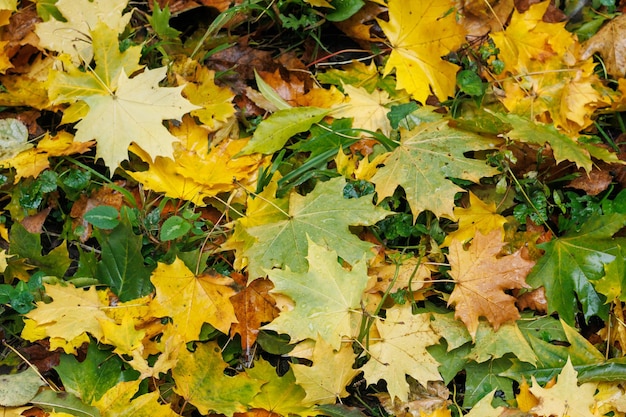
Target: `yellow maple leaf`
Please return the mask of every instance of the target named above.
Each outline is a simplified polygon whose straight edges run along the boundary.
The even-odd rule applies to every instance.
[[[346,387],[361,371],[351,367],[356,357],[350,344],[343,344],[338,351],[333,350],[332,346],[319,337],[315,343],[312,358],[313,366],[292,365],[297,384],[304,388],[306,396],[302,401],[303,405],[326,404],[333,404],[338,400],[348,395]]]
[[[463,242],[454,239],[450,244],[448,258],[451,268],[449,273],[456,283],[455,287],[448,300],[448,305],[455,305],[455,317],[464,322],[471,336],[475,338],[479,322],[479,317],[486,317],[496,331],[501,324],[519,318],[519,312],[515,306],[515,298],[504,291],[512,289],[527,287],[525,279],[535,263],[521,258],[519,249],[512,255],[497,257],[504,245],[502,230],[496,229],[487,234],[477,232],[469,248],[465,251]]]
[[[427,352],[426,347],[437,343],[440,337],[436,335],[430,325],[430,314],[421,314],[413,315],[410,304],[388,308],[385,320],[377,319],[376,325],[380,338],[371,338],[371,343],[368,349],[371,358],[362,368],[365,378],[370,384],[374,384],[383,378],[387,383],[387,389],[394,402],[396,397],[402,402],[407,402],[410,388],[405,375],[410,375],[423,385],[426,385],[428,381],[440,381],[441,377],[438,371],[439,363]]]
[[[530,391],[530,386],[525,378],[520,382],[519,392],[516,396],[517,405],[520,410],[524,412],[528,412],[540,402],[537,399]]]
[[[133,142],[139,146],[154,159],[158,156],[173,157],[173,144],[177,140],[162,123],[163,120],[172,119],[180,120],[183,115],[198,108],[182,97],[181,92],[184,86],[172,87],[160,87],[159,82],[166,76],[167,68],[163,67],[147,70],[131,78],[127,75],[137,70],[141,47],[131,47],[123,52],[119,52],[119,43],[116,32],[101,22],[90,33],[93,41],[96,66],[93,71],[83,72],[68,62],[64,64],[65,71],[51,71],[50,94],[53,104],[68,103],[82,101],[88,105],[89,111],[76,126],[75,140],[79,142],[97,141],[96,156],[102,158],[111,171],[111,175],[120,162],[128,158],[128,147]]]
[[[214,81],[215,72],[210,70],[207,67],[199,65],[196,61],[195,65],[196,69],[191,77],[185,77],[184,79],[187,83],[182,92],[192,104],[202,107],[192,111],[191,114],[199,119],[204,124],[213,130],[217,130],[227,119],[235,114],[235,109],[232,103],[234,95],[229,88],[217,86]]]
[[[374,132],[380,130],[385,136],[389,136],[391,129],[391,125],[390,120],[386,117],[389,110],[385,105],[391,102],[387,92],[380,90],[375,90],[370,93],[362,87],[355,87],[351,85],[343,85],[344,91],[349,97],[344,103],[337,105],[331,115],[336,118],[353,118],[353,128],[363,129]],[[361,131],[361,135],[369,135],[366,133]]]
[[[25,338],[30,335],[40,335],[42,331],[48,337],[70,341],[87,333],[99,340],[103,337],[101,322],[106,321],[113,321],[103,311],[109,307],[102,302],[94,286],[87,290],[77,288],[70,284],[64,286],[58,285],[44,284],[45,292],[52,300],[49,304],[42,301],[36,303],[37,307],[24,316],[33,321],[35,325],[27,335],[21,334]]]
[[[26,106],[38,109],[44,109],[50,105],[47,80],[49,71],[55,61],[52,58],[39,55],[31,63],[27,72],[20,74],[8,74],[1,77],[3,89],[0,93],[0,105],[5,106]]]
[[[132,359],[125,361],[140,373],[140,379],[147,378],[158,378],[161,373],[166,373],[176,365],[180,349],[186,345],[181,335],[175,332],[172,326],[168,324],[165,328],[158,342],[154,342],[152,348],[144,341],[144,349],[140,349],[132,351]],[[158,355],[157,359],[151,366],[146,358],[150,355]]]
[[[175,331],[182,336],[185,342],[193,341],[198,339],[202,325],[208,323],[225,334],[229,331],[231,324],[237,322],[233,307],[229,299],[236,292],[227,285],[232,285],[232,280],[226,277],[196,276],[185,265],[183,261],[177,258],[170,266],[160,262],[150,278],[157,292],[151,304],[151,313],[157,317],[171,317],[174,325]]]
[[[388,74],[395,68],[398,89],[405,89],[417,100],[424,103],[432,91],[441,101],[454,95],[458,66],[442,59],[442,57],[459,48],[464,41],[464,29],[456,21],[455,2],[450,0],[423,0],[407,2],[403,0],[390,0],[388,4],[389,10],[389,22],[379,20],[380,25],[390,42],[393,49],[384,70],[384,75]]]
[[[447,235],[441,247],[449,246],[453,239],[461,242],[465,242],[474,237],[476,231],[486,234],[495,229],[503,230],[503,226],[506,222],[506,218],[496,213],[496,203],[486,204],[470,191],[469,194],[469,208],[454,207],[454,216],[459,220],[459,225],[457,230]]]
[[[142,341],[145,335],[145,331],[136,329],[135,327],[133,318],[129,316],[125,316],[122,320],[121,324],[115,323],[108,319],[99,319],[103,334],[102,343],[113,345],[115,347],[114,352],[123,355],[132,355],[134,351],[143,350],[143,346]]]
[[[569,357],[566,364],[557,378],[556,384],[549,388],[544,388],[539,385],[534,376],[532,378],[533,383],[530,392],[538,399],[539,404],[532,408],[530,412],[539,416],[595,417],[591,411],[595,404],[594,394],[597,387],[597,383],[585,383],[579,386],[577,382],[577,373],[574,368]]]
[[[132,13],[121,14],[128,4],[128,0],[59,0],[54,4],[66,21],[51,19],[45,22],[38,23],[35,32],[39,38],[40,46],[49,50],[70,55],[75,65],[90,64],[93,56],[92,43],[88,33],[100,23],[104,23],[115,31],[116,36],[122,32],[130,20]]]
[[[159,392],[152,392],[136,396],[141,380],[123,381],[118,383],[103,394],[101,398],[91,404],[99,409],[101,417],[175,417],[179,415],[172,410],[169,406],[159,402],[160,398]]]
[[[505,31],[494,33],[490,35],[500,52],[497,57],[505,64],[505,70],[499,75],[492,75],[504,93],[500,100],[510,112],[528,116],[541,122],[552,123],[571,135],[576,135],[582,129],[593,123],[591,117],[595,109],[609,105],[611,92],[606,89],[594,72],[595,64],[591,58],[583,59],[581,49],[575,36],[565,29],[565,23],[548,23],[541,21],[549,2],[542,2],[533,5],[524,13],[514,12],[509,25]]]
[[[505,31],[496,32],[490,35],[492,39],[499,48],[498,59],[502,61],[505,65],[505,72],[511,72],[520,71],[520,65],[523,69],[526,63],[532,60],[544,62],[550,57],[555,55],[548,42],[549,34],[545,31],[539,30],[535,30],[538,26],[542,29],[542,18],[549,4],[547,1],[532,5],[524,14],[514,11],[509,24]]]
[[[128,172],[134,179],[143,184],[145,188],[164,193],[169,197],[187,200],[201,206],[206,205],[205,198],[232,191],[240,186],[238,182],[247,185],[254,181],[258,168],[270,159],[259,154],[253,154],[235,158],[233,157],[248,143],[248,139],[228,139],[224,140],[214,147],[209,148],[209,131],[202,126],[196,124],[192,117],[184,117],[181,126],[172,129],[172,133],[181,141],[174,144],[173,159],[158,157],[152,162],[150,156],[139,147],[132,145],[130,149],[148,164],[148,170],[140,172]]]

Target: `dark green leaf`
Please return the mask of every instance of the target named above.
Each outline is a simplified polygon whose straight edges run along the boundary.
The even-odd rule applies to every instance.
[[[331,0],[330,2],[333,7],[332,11],[326,14],[326,19],[332,22],[337,22],[342,21],[347,19],[353,15],[361,9],[365,3],[361,0]]]
[[[130,218],[124,214],[119,225],[109,232],[95,230],[94,234],[103,249],[101,259],[97,266],[96,278],[104,284],[109,285],[122,301],[128,301],[149,294],[153,289],[150,279],[151,269],[144,264],[144,259],[141,253],[142,243],[142,237],[134,234]]]
[[[89,223],[98,228],[105,229],[112,229],[116,227],[119,223],[119,214],[118,210],[113,207],[105,205],[94,207],[94,208],[85,213],[84,218]]]
[[[179,238],[183,236],[189,232],[191,228],[191,224],[186,220],[180,216],[174,215],[165,220],[162,226],[160,233],[160,237],[162,241],[168,241],[173,240]]]
[[[109,351],[99,350],[95,343],[90,343],[88,347],[87,354],[83,361],[79,361],[74,355],[64,354],[61,355],[59,365],[54,368],[57,372],[61,380],[66,391],[78,396],[85,404],[89,404],[100,399],[105,392],[121,381],[121,374],[124,362],[116,355]]]

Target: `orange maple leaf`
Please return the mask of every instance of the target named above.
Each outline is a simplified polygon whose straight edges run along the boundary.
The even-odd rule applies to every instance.
[[[522,259],[520,249],[511,255],[497,257],[504,245],[502,231],[497,229],[485,235],[478,230],[468,250],[464,250],[462,241],[453,240],[450,245],[448,258],[451,268],[449,273],[457,285],[449,297],[448,305],[455,305],[456,312],[455,317],[463,321],[474,339],[479,323],[479,317],[485,317],[493,326],[497,330],[500,325],[508,321],[519,319],[519,312],[515,306],[515,298],[505,293],[506,290],[529,287],[524,280],[536,262]]]

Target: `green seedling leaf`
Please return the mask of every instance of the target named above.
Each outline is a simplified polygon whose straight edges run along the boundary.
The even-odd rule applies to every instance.
[[[333,0],[330,2],[333,7],[332,11],[326,13],[326,18],[328,21],[335,22],[343,21],[349,18],[359,11],[364,5],[364,1],[360,0]]]
[[[358,409],[354,407],[349,407],[345,405],[341,404],[325,404],[323,405],[316,406],[315,410],[321,411],[322,415],[333,417],[364,417],[367,415]]]
[[[119,214],[118,210],[111,206],[101,205],[103,206],[98,206],[90,210],[84,215],[84,219],[91,224],[96,227],[102,229],[112,229],[116,227],[120,222],[119,218]]]
[[[30,402],[36,395],[40,387],[46,384],[34,369],[30,368],[17,374],[5,375],[0,375],[0,406],[11,407],[21,406]]]
[[[486,90],[486,87],[481,78],[476,72],[469,70],[461,70],[457,75],[457,83],[461,91],[473,97],[478,97],[483,96]]]
[[[179,216],[175,215],[170,217],[164,221],[160,233],[160,237],[162,241],[167,241],[174,240],[183,236],[188,233],[191,229],[191,224],[186,220]]]
[[[80,417],[100,417],[100,413],[97,408],[84,404],[78,397],[68,392],[63,391],[57,392],[50,390],[45,390],[40,393],[30,401],[34,405],[48,412],[66,413],[73,416]]]
[[[252,138],[241,151],[237,156],[241,156],[256,153],[271,154],[281,149],[289,139],[298,133],[304,132],[310,129],[313,124],[318,122],[331,111],[330,110],[321,108],[311,107],[301,107],[279,110],[260,123],[255,131]]]
[[[171,16],[169,5],[161,9],[158,2],[154,0],[153,8],[153,12],[152,16],[148,16],[148,20],[153,29],[160,38],[165,39],[177,39],[182,32],[179,31],[171,27],[169,23]]]
[[[87,354],[84,360],[80,362],[74,355],[62,354],[58,365],[54,368],[57,372],[61,380],[66,391],[77,396],[86,404],[90,404],[94,401],[100,399],[105,392],[122,380],[122,371],[124,363],[118,356],[109,351],[99,350],[95,343],[90,343],[88,347]]]
[[[149,294],[153,288],[150,281],[151,269],[145,265],[143,256],[141,252],[142,246],[142,236],[134,234],[131,220],[125,215],[123,210],[121,222],[109,232],[95,229],[94,235],[100,244],[102,251],[101,259],[96,268],[96,277],[100,282],[109,286],[117,295],[121,301],[128,301]]]

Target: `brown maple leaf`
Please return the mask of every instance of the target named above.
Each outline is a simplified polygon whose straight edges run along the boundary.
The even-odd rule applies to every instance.
[[[451,294],[448,303],[455,306],[455,317],[464,322],[470,333],[474,339],[479,323],[479,317],[485,317],[493,326],[497,330],[500,325],[508,321],[519,319],[519,312],[515,305],[515,298],[504,291],[511,289],[529,287],[524,280],[536,262],[523,259],[519,250],[510,255],[498,257],[503,245],[503,232],[499,230],[493,230],[488,234],[484,235],[478,231],[468,249],[464,250],[462,242],[454,239],[450,245],[448,258],[451,268],[449,273],[453,278],[456,284],[455,288]]]
[[[259,330],[262,324],[270,322],[278,316],[279,311],[276,305],[274,297],[268,293],[274,287],[271,281],[267,279],[256,279],[242,290],[230,298],[231,304],[233,305],[238,322],[231,325],[231,334],[238,333],[241,337],[241,343],[246,355],[249,355],[251,348],[256,341]]]

